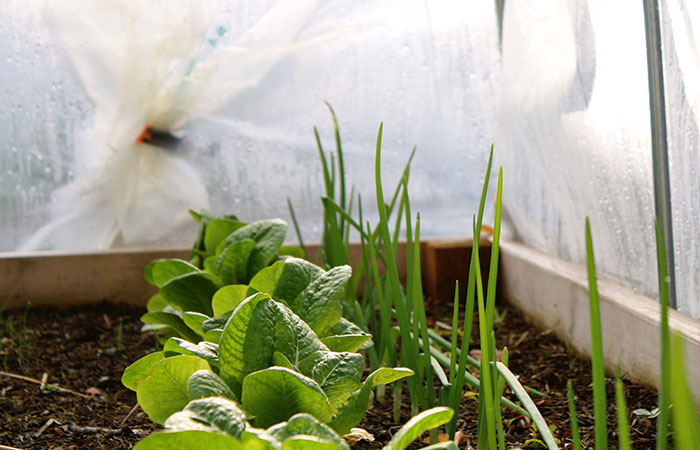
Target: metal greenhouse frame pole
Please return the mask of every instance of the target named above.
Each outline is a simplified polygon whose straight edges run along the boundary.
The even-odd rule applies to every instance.
[[[673,241],[670,179],[666,121],[666,113],[663,69],[662,46],[658,0],[643,0],[646,38],[650,110],[651,124],[653,175],[654,186],[655,206],[658,223],[662,228],[666,246],[669,281],[669,303],[671,307],[676,308],[675,271]]]

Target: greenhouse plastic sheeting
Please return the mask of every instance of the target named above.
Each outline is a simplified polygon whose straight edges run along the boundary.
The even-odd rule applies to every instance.
[[[502,106],[497,140],[504,164],[505,181],[504,202],[514,230],[524,242],[573,262],[585,263],[584,225],[586,216],[590,217],[598,271],[604,277],[616,280],[638,292],[657,298],[656,255],[653,223],[654,209],[643,5],[637,1],[532,1],[506,2],[503,27]]]
[[[0,108],[0,225],[0,251],[53,249],[70,251],[102,249],[115,246],[172,245],[193,242],[196,225],[186,210],[206,208],[215,213],[234,213],[246,222],[276,215],[287,219],[286,197],[293,202],[307,240],[319,239],[323,182],[311,126],[318,125],[327,150],[333,149],[332,122],[323,100],[328,100],[339,116],[349,180],[362,195],[366,217],[374,221],[373,160],[376,132],[384,120],[384,164],[386,185],[396,183],[413,146],[418,147],[411,174],[413,210],[420,210],[425,234],[462,235],[468,233],[495,127],[500,71],[495,7],[490,2],[412,1],[156,1],[135,3],[126,0],[57,2],[8,0],[0,4],[0,76],[3,102]],[[155,146],[155,134],[164,140]]]
[[[678,309],[700,320],[700,271],[697,266],[700,253],[700,203],[697,196],[700,191],[700,141],[699,137],[700,119],[700,4],[693,0],[662,0],[662,21],[667,110],[667,126],[669,137],[669,151],[675,259],[676,269],[675,274],[677,302]]]

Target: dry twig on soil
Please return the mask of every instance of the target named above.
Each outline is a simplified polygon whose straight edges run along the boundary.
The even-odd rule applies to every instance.
[[[33,378],[21,375],[0,371],[0,376],[3,376],[20,380],[40,385],[40,388],[44,388],[47,377],[42,377],[42,380],[38,380]],[[51,386],[59,392],[63,392],[68,393],[82,397],[82,398],[91,399],[94,397],[65,388],[55,385]]]

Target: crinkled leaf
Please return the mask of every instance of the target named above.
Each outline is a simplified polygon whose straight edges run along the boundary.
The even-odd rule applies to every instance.
[[[164,297],[169,303],[181,311],[190,311],[199,312],[212,317],[213,313],[211,304],[212,298],[216,292],[221,286],[221,282],[213,275],[206,272],[192,272],[171,279],[162,286],[160,290],[160,295]]]
[[[341,335],[356,334],[360,334],[364,333],[362,329],[354,323],[350,321],[345,318],[342,318],[334,324],[329,330],[329,335]]]
[[[388,384],[408,376],[412,376],[414,373],[411,369],[403,367],[390,368],[386,367],[382,367],[371,373],[367,378],[364,383],[372,382],[371,383],[373,387],[384,384]]]
[[[165,283],[171,279],[187,273],[195,272],[199,272],[199,269],[195,266],[185,261],[178,259],[157,259],[148,264],[144,270],[144,277],[147,282],[158,287],[162,287]]]
[[[322,338],[321,341],[331,350],[337,352],[356,352],[361,349],[365,348],[365,344],[371,343],[371,335],[369,334],[363,333],[361,334],[333,335]]]
[[[221,288],[214,294],[212,301],[213,312],[215,317],[218,317],[227,312],[233,311],[243,300],[249,296],[248,292],[249,288],[247,285],[228,285]]]
[[[261,270],[252,278],[249,284],[249,287],[259,292],[265,292],[271,295],[274,299],[284,302],[288,304],[305,290],[311,282],[321,276],[325,272],[321,268],[305,260],[296,258],[287,258]]]
[[[267,427],[288,419],[296,413],[305,412],[317,417],[321,421],[328,422],[331,418],[331,412],[327,397],[314,380],[287,368],[273,366],[250,374],[244,378],[242,388],[242,403],[245,410],[255,416],[254,425],[261,427]]]
[[[189,401],[189,396],[187,390],[187,383],[192,374],[198,370],[209,368],[209,364],[198,356],[182,355],[164,359],[152,366],[149,374],[138,384],[136,389],[138,402],[141,407],[154,422],[161,424],[172,414],[182,409]]]
[[[134,450],[209,450],[213,449],[222,450],[244,450],[243,444],[236,439],[227,435],[198,430],[190,431],[178,431],[174,432],[164,431],[154,433],[139,442],[134,446]]]
[[[191,431],[195,430],[200,431],[205,431],[211,433],[224,434],[221,430],[216,427],[203,422],[198,421],[191,412],[177,411],[168,417],[165,422],[165,425],[168,431]]]
[[[143,315],[140,319],[143,322],[148,325],[161,325],[166,326],[172,329],[180,336],[190,341],[197,342],[201,340],[201,336],[200,336],[188,327],[180,316],[174,313],[162,311],[158,312],[150,312]]]
[[[370,405],[372,387],[377,385],[389,383],[398,380],[407,376],[413,375],[413,371],[407,368],[388,368],[384,367],[376,370],[368,376],[359,389],[352,394],[335,413],[335,414],[329,425],[342,435],[346,434],[356,425],[360,422]]]
[[[306,289],[289,303],[291,309],[306,321],[309,326],[319,335],[323,335],[340,320],[342,313],[342,306],[339,299],[344,295],[346,285],[350,278],[352,273],[350,266],[345,265],[332,268],[311,282]]]
[[[198,425],[203,424],[208,426],[214,431],[218,431],[226,433],[236,438],[240,438],[247,425],[245,414],[235,401],[221,397],[209,397],[190,401],[183,410],[170,416],[164,423],[166,428],[183,430],[192,429],[199,429]]]
[[[299,435],[313,436],[336,444],[340,449],[349,450],[348,446],[342,438],[330,427],[309,414],[304,413],[300,413],[291,417],[287,422],[283,422],[268,428],[267,432],[279,440],[284,442]]]
[[[329,347],[332,351],[344,351],[355,352],[359,350],[368,348],[372,345],[371,334],[363,332],[362,329],[352,322],[342,317],[339,321],[328,330],[321,338],[325,345]]]
[[[295,367],[300,367],[301,363],[307,359],[313,361],[321,357],[320,352],[328,350],[304,321],[294,314],[289,308],[274,300],[268,299],[257,305],[250,320],[243,349],[245,362],[244,375],[270,366],[272,362],[272,357],[275,351],[282,353],[291,363]]]
[[[167,356],[171,356],[172,353],[176,354],[191,355],[197,356],[208,362],[212,368],[216,370],[219,365],[218,348],[218,344],[205,341],[201,341],[196,344],[176,337],[172,337],[166,341],[163,347],[163,350]]]
[[[226,325],[219,341],[220,375],[231,388],[238,398],[240,396],[241,384],[243,379],[245,362],[243,350],[250,320],[256,305],[260,302],[270,298],[267,294],[258,293],[251,296],[244,300],[233,312]]]
[[[364,367],[364,360],[361,354],[345,352],[341,353],[331,352],[322,352],[322,356],[315,364],[309,373],[305,372],[302,363],[302,372],[314,379],[321,387],[328,398],[332,411],[336,411],[353,393],[357,389],[359,388]]]
[[[165,358],[165,353],[161,351],[149,354],[141,358],[134,362],[125,369],[122,375],[121,381],[124,386],[133,391],[136,391],[138,384],[147,376],[150,371],[152,366]]]
[[[235,401],[238,400],[231,390],[221,378],[213,372],[209,370],[198,370],[192,374],[187,383],[187,389],[190,400],[201,398],[215,396],[225,397]]]
[[[223,241],[217,246],[216,253],[219,254],[228,246],[232,243],[250,239],[256,242],[255,248],[251,253],[248,265],[248,280],[258,272],[269,264],[275,257],[277,248],[281,246],[286,235],[287,223],[280,219],[267,219],[251,223],[238,229],[232,233]]]
[[[232,243],[223,249],[214,266],[214,273],[226,284],[231,284],[244,283],[248,281],[248,262],[257,243],[252,240],[249,239]]]

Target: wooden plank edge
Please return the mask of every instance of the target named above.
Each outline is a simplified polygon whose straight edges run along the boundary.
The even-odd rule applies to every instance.
[[[13,253],[0,253],[0,310],[22,308],[27,305],[60,307],[103,302],[124,303],[143,307],[156,289],[143,280],[143,271],[147,264],[156,259],[173,258],[188,259],[191,247],[114,249],[98,252],[72,253],[51,251],[21,254]],[[397,250],[397,260],[400,274],[405,274],[406,246],[404,241],[400,241]],[[361,258],[361,247],[359,243],[351,243],[349,257],[350,264],[355,266]],[[316,262],[319,248],[318,244],[307,245],[308,259]]]
[[[540,327],[550,329],[561,339],[570,343],[577,352],[590,356],[591,341],[589,324],[588,285],[586,267],[566,262],[516,242],[501,240],[499,281],[503,298],[518,309],[526,319]],[[605,280],[598,279],[604,354],[607,369],[612,372],[615,363],[619,363],[623,374],[633,381],[656,388],[659,382],[660,364],[660,307],[657,301]],[[700,322],[673,310],[669,310],[669,324],[672,331],[681,335],[685,344],[687,378],[696,403],[700,408]]]
[[[165,258],[188,258],[189,249],[182,247],[166,249],[144,249],[114,250],[92,253],[70,254],[58,252],[40,252],[29,254],[0,254],[0,308],[7,309],[20,308],[26,305],[64,307],[82,304],[97,303],[104,301],[137,305],[143,305],[156,290],[143,280],[143,270],[151,260]]]

